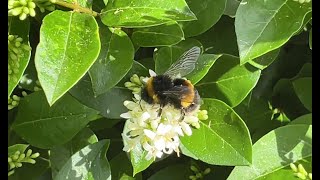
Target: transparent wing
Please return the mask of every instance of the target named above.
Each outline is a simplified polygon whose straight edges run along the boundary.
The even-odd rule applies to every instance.
[[[200,54],[200,50],[201,51],[199,47],[195,46],[190,49],[181,56],[179,58],[175,63],[170,66],[170,67],[164,74],[169,76],[172,77],[183,77],[193,71],[195,67],[195,64]]]

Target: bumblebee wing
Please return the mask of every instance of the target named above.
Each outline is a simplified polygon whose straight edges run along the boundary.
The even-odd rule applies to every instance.
[[[169,97],[174,98],[180,99],[184,98],[185,94],[187,94],[189,92],[188,88],[187,88],[184,86],[176,86],[168,90],[164,91],[163,90],[163,94]]]
[[[179,58],[175,63],[170,66],[170,67],[164,74],[169,76],[172,77],[183,77],[188,74],[192,72],[195,67],[195,64],[200,54],[200,48],[196,46],[194,46],[186,52],[181,56]]]

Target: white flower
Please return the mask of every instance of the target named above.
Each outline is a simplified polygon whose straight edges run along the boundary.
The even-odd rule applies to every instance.
[[[134,97],[132,101],[124,101],[124,106],[126,106],[129,111],[120,115],[123,118],[127,119],[126,125],[122,135],[124,143],[123,151],[129,152],[135,149],[140,153],[147,152],[146,159],[149,160],[156,157],[161,158],[163,154],[170,154],[174,152],[179,156],[180,137],[185,135],[189,136],[192,135],[192,130],[191,126],[198,128],[200,127],[199,118],[206,119],[207,115],[205,110],[197,110],[191,113],[185,115],[182,120],[182,115],[180,110],[171,105],[163,106],[161,114],[159,114],[160,106],[159,104],[150,104],[141,99],[140,92],[144,85],[148,81],[149,77],[139,77],[135,75],[130,79],[131,81],[125,84],[128,89],[132,90]],[[150,76],[156,76],[156,72],[149,70]],[[140,91],[136,89],[140,87]]]

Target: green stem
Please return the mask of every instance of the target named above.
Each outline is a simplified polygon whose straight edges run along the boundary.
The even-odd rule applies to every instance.
[[[100,14],[88,8],[83,8],[85,7],[80,6],[76,3],[69,3],[62,0],[51,0],[52,3],[62,6],[72,9],[78,12],[81,12],[89,14],[94,16],[95,17],[96,17]]]

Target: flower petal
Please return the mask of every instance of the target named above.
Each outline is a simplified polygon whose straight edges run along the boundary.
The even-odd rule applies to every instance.
[[[153,132],[153,131],[146,129],[143,130],[145,135],[152,140],[156,137],[156,133]]]
[[[131,113],[129,112],[125,112],[127,113],[123,113],[119,116],[122,118],[128,119],[132,118]]]

